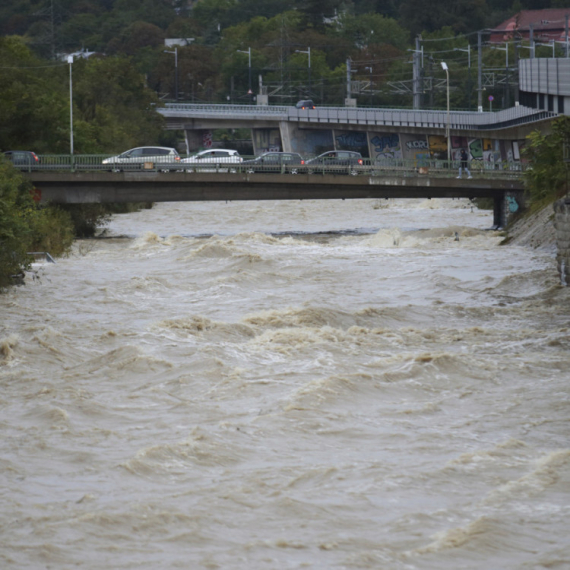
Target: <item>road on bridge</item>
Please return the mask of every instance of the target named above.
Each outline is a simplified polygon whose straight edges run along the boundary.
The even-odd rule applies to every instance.
[[[382,176],[315,175],[305,174],[289,175],[236,173],[176,172],[139,171],[118,173],[101,171],[81,172],[36,171],[24,174],[34,183],[39,201],[65,204],[92,203],[116,203],[186,201],[289,200],[316,199],[461,198],[492,198],[495,204],[494,223],[495,227],[505,227],[508,212],[506,200],[522,205],[523,182],[516,178],[478,178],[458,180],[454,177],[416,174],[403,176],[396,173],[387,173]]]

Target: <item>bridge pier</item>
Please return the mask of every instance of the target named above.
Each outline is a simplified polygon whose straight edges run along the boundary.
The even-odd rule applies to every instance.
[[[494,207],[493,226],[496,228],[506,228],[510,220],[510,218],[524,206],[523,201],[523,193],[519,191],[507,191],[502,196],[494,197]]]

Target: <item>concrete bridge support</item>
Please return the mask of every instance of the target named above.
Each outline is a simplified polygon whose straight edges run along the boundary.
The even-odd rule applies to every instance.
[[[202,129],[198,130],[190,129],[184,129],[185,142],[186,146],[186,153],[189,154],[201,150],[205,148],[204,142],[208,140],[208,132],[211,136],[211,131]]]
[[[494,198],[494,217],[493,226],[497,228],[506,228],[510,219],[513,215],[524,207],[523,194],[521,191],[513,191],[511,192],[505,192],[503,196]]]

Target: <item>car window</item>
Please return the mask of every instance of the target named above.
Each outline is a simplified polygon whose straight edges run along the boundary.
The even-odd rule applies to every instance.
[[[137,149],[133,149],[132,151],[125,153],[124,157],[139,157],[143,155],[143,149],[139,148]]]

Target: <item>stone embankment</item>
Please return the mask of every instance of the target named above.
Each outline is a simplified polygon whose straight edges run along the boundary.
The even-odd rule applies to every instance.
[[[565,285],[570,284],[570,198],[565,198],[554,203],[554,226],[556,230],[556,242],[557,248],[556,257],[558,269],[561,281]]]
[[[509,244],[549,251],[555,257],[561,284],[570,285],[570,198],[566,197],[546,207],[538,212],[515,221],[507,230]]]

